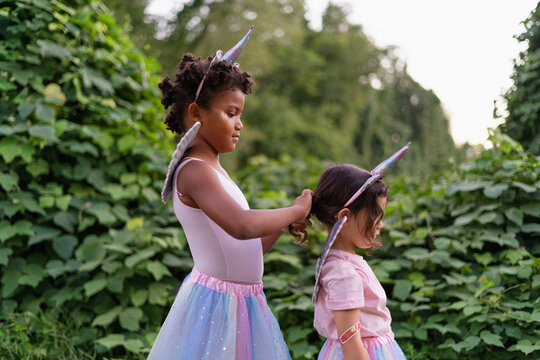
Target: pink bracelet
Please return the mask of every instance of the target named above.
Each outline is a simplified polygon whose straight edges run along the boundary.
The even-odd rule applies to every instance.
[[[360,332],[360,322],[357,322],[357,323],[353,325],[347,330],[343,333],[339,339],[339,341],[342,343],[340,344],[345,344],[347,342],[353,337]]]

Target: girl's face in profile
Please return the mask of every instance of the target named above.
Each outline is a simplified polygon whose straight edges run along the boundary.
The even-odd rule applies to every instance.
[[[353,253],[357,248],[366,249],[371,248],[374,239],[379,235],[380,231],[383,227],[383,223],[380,217],[376,222],[373,233],[368,238],[366,235],[366,231],[371,224],[368,224],[367,211],[364,209],[355,215],[349,213],[347,222],[344,225],[336,240],[337,246],[333,246],[333,247]],[[380,207],[384,210],[387,202],[387,197],[383,196],[379,196],[378,201]]]
[[[240,89],[225,91],[212,99],[209,109],[201,108],[201,121],[202,125],[199,131],[201,135],[216,153],[224,153],[233,151],[240,138],[240,131],[243,127],[241,116],[244,106],[245,97]]]

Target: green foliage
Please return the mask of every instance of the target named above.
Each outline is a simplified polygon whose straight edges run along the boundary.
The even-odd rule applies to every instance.
[[[96,1],[60,1],[1,1],[0,14],[0,98],[0,294],[2,330],[1,351],[5,356],[82,357],[78,352],[112,356],[141,353],[151,345],[179,282],[192,262],[184,248],[185,240],[170,209],[162,206],[158,195],[168,159],[163,154],[167,143],[173,143],[172,138],[163,138],[164,129],[159,118],[160,107],[156,83],[157,64],[137,51],[102,4]],[[66,342],[53,340],[57,335],[42,324],[55,323],[77,324],[60,328],[76,340],[64,350]],[[42,318],[16,314],[30,313],[37,315],[43,311],[47,316]],[[12,339],[23,333],[27,335],[17,342]]]
[[[483,152],[475,161],[464,165],[461,171],[420,184],[393,176],[388,178],[391,195],[386,216],[383,247],[367,259],[387,291],[396,337],[408,357],[414,359],[478,359],[487,356],[494,359],[532,358],[540,353],[538,325],[540,320],[540,246],[538,242],[540,231],[540,160],[524,151],[519,144],[507,136],[494,131],[490,138],[495,148]],[[265,258],[265,289],[271,307],[279,322],[294,359],[314,359],[324,342],[312,326],[313,310],[311,299],[315,261],[320,253],[325,231],[313,218],[315,223],[306,246],[295,246],[285,234]],[[253,203],[265,207],[284,206],[284,195],[292,199],[305,187],[314,188],[321,172],[329,164],[322,164],[313,159],[299,161],[284,157],[278,163],[259,156],[249,163],[240,182]]]
[[[523,150],[520,144],[498,132],[492,132],[490,137],[495,149],[485,151],[473,162],[463,166],[463,170],[447,179],[442,179],[428,187],[405,185],[397,188],[398,193],[388,207],[389,244],[376,254],[377,260],[371,262],[392,298],[389,302],[394,321],[394,330],[400,343],[408,345],[404,349],[412,359],[475,359],[487,356],[493,359],[517,359],[540,354],[539,330],[540,312],[540,246],[537,241],[540,233],[540,164],[538,159]]]
[[[536,154],[540,154],[540,98],[538,94],[540,94],[540,53],[540,2],[524,22],[525,31],[517,37],[518,41],[527,45],[527,49],[519,54],[519,58],[514,61],[514,73],[512,77],[514,84],[506,93],[504,97],[507,103],[508,116],[506,118],[504,123],[500,126],[503,131],[521,143],[527,150]]]

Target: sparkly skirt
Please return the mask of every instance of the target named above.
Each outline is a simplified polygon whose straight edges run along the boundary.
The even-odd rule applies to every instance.
[[[377,337],[368,337],[362,338],[362,342],[368,353],[370,360],[407,360],[402,350],[394,339],[394,333],[390,333],[383,336]],[[327,339],[319,355],[318,360],[344,360],[341,344],[338,340]]]
[[[196,359],[229,360],[233,359],[242,360],[263,359],[274,360],[291,359],[277,321],[268,307],[262,288],[262,282],[254,285],[245,285],[228,282],[203,274],[194,269],[184,281],[154,343],[149,355],[148,360],[185,360]]]

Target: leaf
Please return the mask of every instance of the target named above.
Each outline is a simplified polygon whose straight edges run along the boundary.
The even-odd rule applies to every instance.
[[[36,110],[35,115],[37,119],[50,125],[54,124],[56,117],[56,111],[53,107],[48,105],[41,104],[39,105],[38,105]]]
[[[474,220],[477,216],[477,214],[475,213],[467,213],[469,214],[462,215],[455,219],[454,224],[454,225],[459,226],[467,225],[468,224]]]
[[[56,214],[53,219],[55,224],[59,226],[65,230],[66,232],[73,233],[75,229],[74,226],[76,221],[73,216],[67,212],[61,211]]]
[[[140,251],[133,255],[129,256],[125,259],[125,264],[128,268],[132,268],[138,263],[143,260],[150,258],[156,254],[158,250],[156,247],[149,247]]]
[[[60,260],[52,260],[48,261],[45,268],[46,272],[54,278],[56,278],[60,275],[64,273],[65,273],[65,268],[63,262]]]
[[[299,326],[294,326],[288,329],[287,330],[287,338],[290,343],[293,343],[298,341],[299,340],[304,340],[307,336],[309,334],[313,331],[310,329],[303,328]]]
[[[56,43],[52,42],[48,40],[38,40],[35,42],[39,45],[41,56],[46,57],[54,57],[60,60],[65,60],[71,56],[71,52],[64,47]]]
[[[101,278],[97,278],[87,282],[83,285],[87,297],[90,297],[104,289],[107,285],[107,280],[103,277]]]
[[[410,281],[406,280],[396,280],[395,283],[393,290],[393,298],[397,298],[398,300],[405,301],[406,299],[409,295],[412,289],[412,284]]]
[[[512,184],[515,187],[517,187],[521,189],[527,193],[533,193],[537,191],[536,187],[530,185],[515,181],[513,181]]]
[[[38,225],[33,225],[32,229],[34,233],[34,235],[29,239],[28,246],[30,246],[41,242],[44,240],[46,240],[54,238],[61,234],[61,231],[57,229]]]
[[[57,207],[64,212],[67,211],[72,198],[72,196],[70,195],[65,195],[63,196],[57,197],[55,200]]]
[[[156,283],[152,283],[151,285],[150,283],[148,290],[149,290],[149,294],[148,301],[150,304],[160,305],[164,306],[167,302],[168,296],[168,290],[170,286],[164,284]]]
[[[112,225],[116,221],[116,217],[114,216],[112,212],[109,204],[102,202],[98,202],[100,203],[96,203],[87,209],[88,212],[96,217],[100,223],[107,226]]]
[[[124,342],[123,344],[124,348],[129,351],[135,353],[139,353],[140,351],[143,347],[144,346],[141,340],[137,339],[130,339]]]
[[[26,166],[26,169],[34,178],[44,174],[47,174],[49,171],[49,166],[47,162],[43,159],[37,159],[39,160],[33,162],[30,164]]]
[[[291,266],[295,268],[300,269],[302,268],[301,260],[297,256],[285,254],[277,252],[271,252],[267,254],[266,254],[264,258],[264,263],[267,264],[274,262],[279,262],[290,265]]]
[[[0,242],[3,242],[12,237],[16,235],[16,231],[8,221],[4,220],[0,222]]]
[[[15,138],[11,137],[4,137],[0,142],[0,153],[2,157],[7,164],[11,163],[15,157],[22,154],[22,150],[19,144]]]
[[[521,227],[521,231],[525,233],[533,233],[540,234],[540,223],[534,223],[530,224],[526,224]]]
[[[113,293],[120,294],[124,291],[124,279],[116,276],[111,276],[107,278],[107,289]]]
[[[429,255],[429,251],[423,248],[412,248],[407,250],[403,253],[403,256],[412,260],[417,260],[415,261],[426,259]]]
[[[511,209],[507,209],[505,212],[506,217],[515,223],[519,226],[521,226],[523,223],[523,218],[524,218],[523,214],[519,209],[515,208],[509,208]]]
[[[77,249],[76,254],[77,258],[86,262],[95,261],[100,261],[104,259],[106,254],[106,251],[103,246],[102,242],[98,239],[94,237],[93,238],[89,238]]]
[[[536,274],[538,275],[533,276],[532,280],[532,284],[531,286],[532,288],[536,288],[536,287],[540,286],[540,274]]]
[[[1,290],[2,297],[6,298],[12,295],[18,286],[18,281],[20,277],[21,273],[16,270],[9,269],[4,271],[3,276],[2,274],[1,282],[3,286]]]
[[[526,355],[528,355],[533,352],[539,350],[540,350],[540,344],[536,343],[537,344],[533,344],[530,340],[526,339],[521,339],[514,345],[509,348],[509,350],[518,350],[522,352]]]
[[[0,173],[0,184],[5,191],[8,192],[12,190],[12,189],[18,185],[17,179],[10,174]]]
[[[520,210],[524,213],[532,216],[539,217],[540,217],[540,202],[535,202],[537,203],[530,203],[523,205],[520,206]]]
[[[97,343],[109,349],[122,345],[125,341],[125,338],[123,334],[110,334],[102,338],[97,339],[96,342]]]
[[[142,289],[135,291],[131,296],[131,300],[134,306],[139,307],[140,307],[146,303],[148,296],[148,291],[143,289]]]
[[[457,192],[468,192],[480,189],[492,185],[492,182],[474,182],[463,181],[448,185],[446,188],[444,193],[448,196],[452,196]]]
[[[78,245],[78,240],[75,236],[71,235],[65,235],[53,240],[53,248],[59,256],[63,258],[63,259],[67,259],[71,257],[74,249]]]
[[[138,308],[131,307],[125,309],[120,313],[119,317],[120,325],[125,329],[131,331],[139,331],[139,322],[143,315],[143,311]]]
[[[33,125],[29,130],[29,134],[34,137],[37,138],[41,138],[46,140],[49,142],[53,143],[58,142],[58,139],[55,134],[55,130],[54,127],[47,125]]]
[[[26,119],[30,114],[34,111],[35,107],[33,104],[27,103],[21,103],[17,108],[19,115],[22,120]]]
[[[91,325],[92,326],[101,326],[105,328],[113,322],[118,316],[122,310],[122,306],[116,306],[107,312],[96,317],[93,321]]]
[[[497,335],[486,330],[485,330],[480,333],[481,340],[482,339],[486,344],[500,347],[504,347],[504,345],[501,341],[501,336]]]
[[[9,257],[13,252],[14,251],[10,248],[0,248],[0,265],[7,265],[9,261]]]
[[[20,285],[28,285],[35,288],[41,281],[45,277],[46,273],[42,267],[36,264],[29,263],[25,266],[21,275],[18,281]]]
[[[498,214],[494,212],[483,213],[478,219],[478,222],[482,224],[485,224],[493,222],[496,219]]]
[[[151,261],[150,263],[149,261],[146,267],[149,272],[153,275],[155,280],[158,281],[165,275],[167,275],[172,276],[172,275],[166,267],[159,262],[155,261]]]
[[[492,186],[485,187],[483,192],[486,197],[494,199],[499,197],[502,193],[504,191],[508,189],[508,184],[496,184]]]

